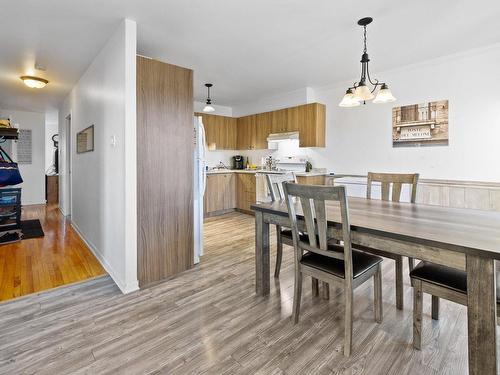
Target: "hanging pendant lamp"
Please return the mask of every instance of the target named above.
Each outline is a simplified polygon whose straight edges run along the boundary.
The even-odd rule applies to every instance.
[[[210,89],[213,85],[210,83],[206,83],[205,85],[207,88],[207,95],[206,104],[204,108],[203,107],[203,112],[214,112],[215,110],[215,109],[212,105],[210,95]]]
[[[392,94],[387,84],[376,79],[371,79],[369,71],[369,62],[370,60],[367,51],[367,36],[366,27],[374,20],[370,17],[359,19],[358,25],[362,26],[364,31],[364,47],[361,59],[361,76],[359,82],[355,82],[352,87],[348,88],[342,100],[338,105],[342,107],[353,107],[358,106],[362,103],[366,105],[366,101],[373,100],[374,103],[386,103],[395,101],[396,99]],[[376,97],[374,93],[379,87]]]

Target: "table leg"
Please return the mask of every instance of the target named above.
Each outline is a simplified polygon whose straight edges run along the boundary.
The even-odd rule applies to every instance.
[[[269,234],[269,223],[264,222],[263,213],[255,210],[255,250],[256,272],[256,294],[265,296],[269,294],[270,288],[270,254],[269,241],[270,243]]]
[[[496,324],[497,320],[496,311],[496,278],[494,261],[491,259],[470,255],[466,256],[468,304],[468,345],[469,367],[469,375],[497,375],[496,345]]]

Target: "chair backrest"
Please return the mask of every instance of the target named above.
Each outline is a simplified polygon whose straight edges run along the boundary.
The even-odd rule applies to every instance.
[[[283,183],[288,182],[292,182],[296,183],[297,182],[295,174],[292,172],[288,172],[284,174],[266,174],[266,178],[272,201],[285,200],[285,194],[283,188]]]
[[[295,258],[296,262],[300,262],[304,251],[308,251],[332,258],[343,259],[345,268],[345,279],[353,280],[352,261],[351,234],[348,211],[348,205],[344,186],[326,186],[304,185],[289,183],[283,183],[291,225],[293,240],[295,251]],[[344,243],[343,252],[333,251],[328,250],[327,216],[326,201],[334,201],[339,202],[342,230],[342,239]],[[309,240],[309,244],[301,241],[298,225],[296,199],[300,204]]]
[[[387,201],[400,202],[402,186],[404,184],[411,184],[411,203],[415,203],[416,197],[417,186],[419,174],[401,174],[379,173],[375,173],[369,172],[367,178],[367,199],[371,199],[372,182],[381,182],[381,196],[382,200]],[[389,198],[391,185],[392,183],[392,196]]]

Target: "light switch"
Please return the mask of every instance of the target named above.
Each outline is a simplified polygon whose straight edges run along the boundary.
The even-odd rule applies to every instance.
[[[114,134],[112,137],[111,135],[111,139],[110,143],[112,147],[116,147],[117,142],[117,138]]]

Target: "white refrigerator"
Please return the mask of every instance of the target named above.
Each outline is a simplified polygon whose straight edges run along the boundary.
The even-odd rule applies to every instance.
[[[194,116],[194,123],[195,146],[194,151],[194,200],[194,262],[195,264],[199,263],[201,254],[203,256],[203,198],[206,186],[206,145],[205,132],[201,116]]]

